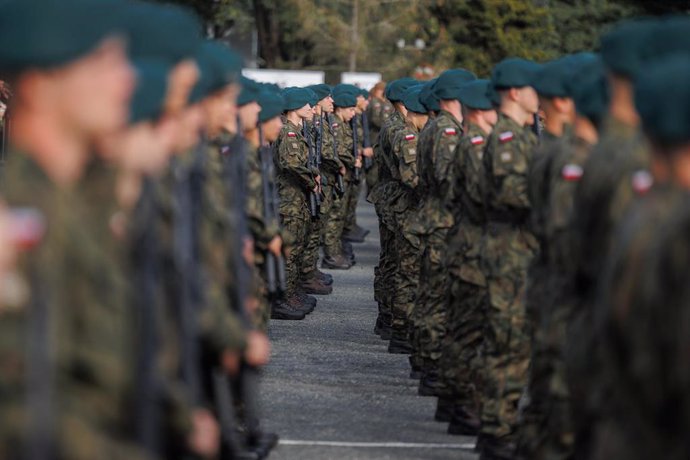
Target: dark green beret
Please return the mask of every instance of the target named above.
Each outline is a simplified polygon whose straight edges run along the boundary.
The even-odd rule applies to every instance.
[[[163,5],[149,2],[121,2],[130,6],[127,10],[127,22],[130,26],[129,44],[130,54],[134,59],[165,59],[174,65],[180,61],[194,57],[203,42],[203,26],[201,21],[193,11],[184,7],[168,4]]]
[[[672,55],[656,61],[650,61],[648,68],[638,76],[635,85],[635,104],[640,117],[644,131],[652,140],[666,146],[677,146],[690,144],[690,59],[687,55]]]
[[[238,82],[241,76],[242,60],[239,55],[226,46],[216,41],[206,41],[201,45],[200,52],[205,54],[214,67],[216,81],[215,82],[215,89],[220,89],[232,83]]]
[[[259,114],[259,122],[262,123],[278,116],[285,111],[285,100],[280,94],[273,91],[263,90],[258,93],[257,101],[261,107],[261,110]]]
[[[312,85],[307,88],[311,89],[316,94],[318,98],[317,102],[322,100],[331,95],[332,89],[329,85],[325,84],[315,84],[317,85]]]
[[[309,92],[310,96],[310,102],[309,102],[312,107],[316,106],[320,100],[318,97],[318,95],[314,91],[307,87],[305,89]]]
[[[282,95],[285,101],[285,111],[290,111],[297,110],[302,108],[306,105],[310,105],[313,96],[311,92],[304,88],[290,87],[283,90]]]
[[[491,79],[493,87],[497,89],[518,88],[527,86],[531,86],[537,72],[541,69],[541,65],[531,61],[519,58],[507,58],[496,65],[493,70]]]
[[[259,93],[262,89],[262,85],[255,81],[241,75],[240,81],[242,88],[237,100],[237,105],[242,106],[258,100]]]
[[[651,59],[655,60],[667,55],[682,53],[690,53],[690,18],[686,15],[680,15],[676,16],[669,16],[658,20],[651,26],[652,30],[648,34],[649,38],[641,49],[643,62]]]
[[[168,74],[171,68],[163,61],[158,61],[149,60],[145,61],[135,61],[134,64],[137,74],[137,81],[135,90],[130,101],[130,123],[135,124],[142,121],[149,120],[156,120],[162,115],[168,84]]]
[[[346,108],[350,107],[354,107],[357,105],[357,101],[356,94],[349,88],[345,86],[338,85],[334,87],[332,96],[336,107]]]
[[[459,99],[462,105],[470,109],[479,110],[489,110],[494,108],[493,102],[489,99],[488,94],[489,90],[491,87],[491,81],[487,79],[480,79],[464,84],[459,90]]]
[[[438,79],[434,79],[426,82],[423,86],[421,94],[422,103],[427,107],[428,111],[433,111],[437,112],[440,111],[439,98],[435,96],[434,91],[434,86],[437,80]]]
[[[575,103],[577,113],[587,118],[596,125],[599,126],[604,119],[608,111],[610,96],[607,77],[605,68],[602,59],[598,58],[581,66],[573,76],[571,91],[573,99]]]
[[[394,102],[401,102],[404,94],[406,90],[410,87],[418,84],[418,81],[410,77],[405,77],[400,79],[399,79],[392,82],[387,85],[385,91],[385,96],[389,101]]]
[[[360,90],[360,95],[366,99],[370,98],[369,97],[369,91],[363,88],[361,89]]]
[[[212,94],[218,90],[219,78],[215,64],[210,56],[201,49],[200,48],[194,58],[199,70],[199,78],[192,90],[189,99],[189,104],[196,104]]]
[[[276,84],[272,83],[260,83],[262,90],[270,91],[275,93],[282,94],[282,88]]]
[[[549,98],[560,97],[570,97],[568,85],[568,80],[572,77],[572,73],[575,67],[575,63],[571,56],[567,56],[551,61],[543,65],[541,69],[536,73],[531,85],[537,92],[541,96]]]
[[[657,21],[652,19],[637,19],[620,23],[613,30],[602,37],[601,42],[601,56],[608,69],[614,73],[632,79],[642,67],[645,57],[648,53],[647,48],[650,44]]]
[[[421,95],[424,85],[416,85],[407,89],[404,94],[402,102],[408,111],[423,114],[427,113],[427,107],[422,103],[421,99]]]
[[[6,0],[0,4],[0,70],[9,73],[17,73],[30,68],[45,69],[59,67],[87,55],[97,47],[106,37],[117,34],[127,35],[128,31],[123,12],[123,4],[118,1],[68,0]]]
[[[476,79],[476,77],[473,73],[463,69],[452,69],[444,71],[438,78],[434,87],[434,93],[436,97],[442,100],[456,100],[459,98],[458,93],[459,88],[465,84]]]

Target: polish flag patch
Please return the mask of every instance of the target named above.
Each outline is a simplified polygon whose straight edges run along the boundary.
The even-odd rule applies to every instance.
[[[294,132],[289,132],[288,131],[287,136],[291,138],[296,138],[297,136],[298,135]]]
[[[475,136],[470,139],[470,141],[472,145],[480,145],[484,143],[484,138],[481,136]]]
[[[413,134],[408,134],[406,135],[405,136],[405,140],[409,141],[414,140],[416,136]]]
[[[501,143],[505,143],[510,141],[514,139],[514,135],[512,131],[505,131],[507,132],[500,133],[499,136],[499,140]]]
[[[333,123],[332,126],[332,128],[336,128],[340,125],[337,123]]]
[[[654,180],[652,176],[647,170],[641,170],[634,173],[632,177],[632,186],[634,191],[639,194],[642,195],[646,194],[652,187],[654,183]]]
[[[455,128],[445,128],[444,133],[446,135],[457,135],[457,132]]]
[[[561,172],[563,179],[570,182],[574,182],[579,181],[582,177],[584,172],[582,167],[578,165],[574,164],[569,164],[564,166]]]

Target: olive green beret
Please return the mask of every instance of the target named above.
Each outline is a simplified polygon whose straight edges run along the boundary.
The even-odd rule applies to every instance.
[[[315,84],[317,85],[312,85],[307,88],[311,89],[316,94],[318,98],[317,102],[322,100],[331,95],[332,89],[329,85],[325,84]]]
[[[402,101],[407,110],[413,112],[423,114],[427,113],[427,108],[422,102],[420,97],[423,89],[424,85],[416,85],[411,87],[406,90]]]
[[[135,61],[134,64],[137,74],[137,81],[135,90],[130,101],[130,123],[133,124],[147,120],[156,120],[162,115],[168,84],[168,74],[171,68],[163,61],[146,60],[148,61]]]
[[[493,87],[497,89],[518,88],[530,86],[536,75],[542,66],[532,61],[519,58],[507,58],[496,65],[493,70],[491,79]]]
[[[258,102],[259,94],[263,87],[257,82],[246,77],[242,76],[240,80],[242,87],[240,94],[238,95],[237,104],[238,106],[242,106],[250,103],[251,102]]]
[[[0,71],[8,73],[18,73],[30,68],[45,69],[59,67],[90,53],[107,37],[116,34],[128,35],[127,26],[123,18],[123,5],[119,1],[69,0],[6,0],[0,4]]]
[[[438,79],[434,79],[426,82],[423,86],[421,95],[422,103],[427,107],[428,111],[436,111],[434,112],[440,111],[439,98],[435,96],[434,91],[434,86],[437,80]]]
[[[491,87],[491,81],[487,79],[480,79],[464,84],[459,90],[459,99],[462,105],[470,109],[479,110],[489,110],[494,108],[493,102],[489,99],[488,94],[489,90]]]
[[[650,19],[637,19],[620,23],[611,31],[601,38],[601,56],[607,68],[615,74],[632,79],[641,68],[648,52],[646,50],[649,46],[657,21]]]
[[[269,90],[261,90],[258,94],[257,101],[261,107],[261,110],[259,114],[259,122],[262,123],[278,116],[285,111],[285,100],[280,94]]]
[[[338,85],[334,87],[332,96],[336,107],[346,108],[351,107],[355,107],[357,104],[356,94],[349,88],[345,86]]]
[[[644,131],[652,140],[666,146],[678,146],[690,143],[690,58],[686,55],[673,55],[651,62],[647,69],[638,76],[635,85],[635,104],[640,117]]]
[[[215,89],[220,89],[232,83],[239,81],[241,75],[242,63],[241,56],[226,46],[219,42],[210,40],[203,43],[199,51],[205,54],[214,67],[215,77]]]
[[[641,50],[643,62],[650,60],[656,60],[667,55],[682,53],[690,53],[690,18],[686,15],[680,15],[666,17],[658,20],[651,26],[652,30],[648,34],[649,37],[644,46]]]
[[[575,67],[571,56],[567,56],[551,61],[543,65],[541,69],[536,73],[531,85],[537,92],[541,96],[549,98],[558,97],[570,97],[567,84]]]
[[[576,72],[573,77],[571,86],[572,96],[575,103],[577,113],[587,118],[596,125],[600,125],[608,111],[610,97],[607,77],[605,67],[601,59],[598,57],[593,60],[582,65]]]
[[[305,88],[290,87],[283,90],[282,95],[285,100],[285,111],[290,111],[297,110],[302,108],[306,105],[310,105],[312,98],[312,94]]]
[[[203,26],[201,21],[193,11],[184,7],[168,4],[163,5],[149,2],[121,2],[131,6],[126,9],[127,19],[129,26],[129,51],[133,59],[165,59],[174,65],[180,61],[194,57],[203,42]]]
[[[471,72],[464,69],[451,69],[444,72],[438,77],[434,87],[434,93],[436,97],[442,100],[456,100],[459,98],[458,93],[459,88],[465,84],[476,79],[476,76]]]
[[[400,79],[399,79],[392,82],[387,85],[385,91],[385,96],[389,101],[394,102],[401,102],[404,94],[406,90],[410,87],[418,84],[418,81],[410,77],[405,77]]]

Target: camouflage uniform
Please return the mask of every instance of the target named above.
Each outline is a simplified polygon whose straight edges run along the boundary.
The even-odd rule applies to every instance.
[[[330,124],[324,116],[323,120],[319,119],[316,126],[323,124],[321,142],[322,164],[320,168],[322,177],[322,183],[323,193],[321,209],[322,231],[322,235],[325,255],[331,257],[342,255],[342,249],[339,235],[332,231],[327,231],[329,223],[332,219],[336,218],[337,208],[340,204],[339,197],[337,197],[336,186],[340,168],[344,166],[343,162],[335,156],[334,147],[334,134]]]
[[[444,258],[447,248],[447,234],[453,223],[453,215],[449,209],[449,196],[452,180],[450,168],[456,154],[456,148],[463,133],[461,124],[453,115],[441,110],[420,140],[420,155],[417,160],[417,164],[423,189],[423,203],[421,213],[421,219],[423,230],[424,249],[416,308],[416,317],[421,319],[420,327],[417,329],[415,345],[431,371],[436,373],[442,352],[441,344],[446,333],[447,317],[446,303],[447,299],[447,279]]]
[[[485,316],[484,310],[487,299],[486,276],[482,267],[480,247],[484,231],[485,219],[483,209],[483,183],[484,177],[483,153],[486,142],[486,135],[477,125],[469,124],[467,132],[460,141],[451,166],[454,181],[451,194],[451,207],[454,213],[454,225],[448,233],[448,247],[445,258],[449,280],[449,288],[447,332],[442,344],[443,349],[440,365],[442,381],[449,387],[452,400],[460,405],[478,414],[481,388],[482,361],[480,351],[482,345]]]
[[[287,297],[290,298],[296,294],[301,273],[305,248],[308,243],[309,236],[306,232],[309,227],[310,217],[307,198],[310,191],[317,186],[315,178],[319,171],[307,167],[308,145],[302,134],[301,129],[288,120],[284,125],[276,142],[276,155],[277,177],[280,199],[280,212],[284,229],[291,234],[294,239],[294,244],[286,261],[287,283]]]
[[[347,207],[345,211],[344,234],[352,232],[357,228],[356,217],[356,209],[363,183],[361,179],[359,180],[355,179],[354,166],[351,171],[351,182],[346,195],[347,199],[346,203]],[[361,152],[363,148],[363,141],[364,133],[361,121],[361,117],[357,115],[350,124],[351,131],[357,129],[357,135],[358,145],[355,147]],[[364,176],[364,169],[362,165],[360,173]],[[363,156],[360,152],[361,161],[363,162]],[[353,151],[352,156],[356,158]],[[354,137],[352,142],[354,143]]]
[[[518,403],[522,392],[526,384],[530,353],[529,346],[529,334],[524,301],[527,271],[530,263],[537,250],[537,241],[527,228],[530,204],[527,194],[527,172],[537,140],[532,133],[502,113],[488,141],[483,159],[486,173],[486,192],[485,207],[488,221],[487,230],[482,243],[482,260],[485,266],[489,298],[484,346],[485,358],[484,396],[481,417],[483,434],[512,441],[517,427]]]
[[[584,167],[584,173],[577,190],[574,201],[573,238],[572,287],[569,291],[574,313],[565,349],[570,389],[573,400],[573,415],[577,439],[576,456],[588,457],[589,437],[602,401],[606,396],[595,391],[600,365],[595,359],[594,351],[596,340],[591,327],[594,306],[594,300],[610,243],[611,232],[623,213],[633,195],[633,188],[645,189],[652,178],[647,171],[649,160],[645,141],[640,132],[635,128],[610,118],[605,123],[599,144],[594,148]]]
[[[370,127],[370,145],[375,146],[379,141],[379,134],[390,117],[396,111],[388,100],[373,97],[367,109],[367,116]],[[372,161],[372,167],[366,173],[366,180],[369,192],[378,183],[378,165],[376,161]]]
[[[397,163],[391,171],[397,192],[389,202],[390,207],[394,213],[395,224],[398,230],[395,236],[395,253],[397,269],[394,280],[394,291],[391,305],[393,318],[392,324],[394,337],[405,342],[409,342],[409,319],[414,308],[418,285],[419,269],[419,236],[410,227],[415,224],[418,210],[418,200],[415,190],[418,182],[417,171],[417,151],[418,131],[410,122],[406,122],[403,128],[397,131],[391,143],[391,152],[389,161]]]

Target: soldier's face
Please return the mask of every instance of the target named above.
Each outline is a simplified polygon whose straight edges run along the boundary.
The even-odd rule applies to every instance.
[[[54,87],[56,100],[64,122],[73,130],[92,138],[113,132],[124,126],[128,118],[129,108],[129,101],[135,85],[135,73],[128,61],[123,42],[118,39],[106,39],[101,45],[88,55],[64,67],[49,73],[56,83]]]
[[[539,110],[539,100],[537,92],[532,87],[526,86],[528,87],[519,88],[517,91],[517,100],[522,109],[531,114],[536,114]]]
[[[204,116],[204,111],[200,103],[195,105],[186,107],[177,117],[177,128],[175,142],[175,153],[185,153],[194,147],[199,143],[201,131],[205,121]]]
[[[357,107],[361,112],[366,111],[367,107],[368,107],[369,103],[368,99],[364,98],[364,96],[358,96],[357,99]]]
[[[299,109],[297,111],[298,116],[301,118],[307,119],[311,119],[313,115],[313,112],[311,107],[308,103],[306,105]]]
[[[259,114],[261,110],[261,106],[257,102],[253,101],[240,107],[239,108],[239,116],[241,125],[243,130],[248,130],[253,129],[257,126]]]
[[[481,112],[481,115],[485,122],[489,124],[490,126],[494,126],[497,123],[498,119],[498,115],[496,110],[485,110]]]
[[[333,100],[332,96],[330,95],[320,101],[319,104],[324,113],[332,113],[334,109]]]
[[[168,80],[168,88],[165,101],[165,108],[166,113],[174,115],[179,113],[186,106],[190,94],[194,86],[197,82],[200,76],[199,68],[194,60],[189,59],[179,63],[171,70]]]
[[[348,122],[352,120],[356,114],[356,110],[353,106],[348,108],[344,108],[341,113],[344,121]]]
[[[265,141],[269,142],[273,142],[277,140],[281,131],[283,124],[281,117],[277,116],[263,123],[262,124],[262,129]]]

